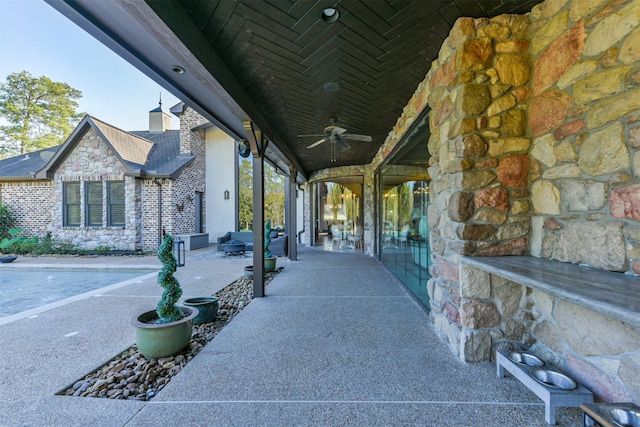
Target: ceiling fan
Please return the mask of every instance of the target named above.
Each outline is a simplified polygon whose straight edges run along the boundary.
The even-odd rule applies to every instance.
[[[305,148],[311,149],[327,141],[331,142],[331,162],[336,162],[336,146],[338,146],[344,151],[348,150],[352,147],[347,142],[347,140],[365,142],[372,142],[372,136],[347,133],[347,129],[341,127],[336,125],[336,119],[331,119],[331,125],[324,128],[324,134],[312,135],[298,135],[298,137],[323,137]]]

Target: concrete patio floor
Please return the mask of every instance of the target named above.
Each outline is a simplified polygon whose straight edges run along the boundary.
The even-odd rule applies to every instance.
[[[55,394],[135,343],[135,333],[129,322],[135,314],[154,307],[161,293],[154,273],[65,302],[42,312],[33,311],[0,325],[0,425],[5,426],[309,426],[415,426],[545,426],[543,402],[513,377],[498,379],[494,363],[466,364],[459,361],[434,333],[426,313],[384,267],[374,259],[360,253],[340,253],[300,247],[298,261],[277,260],[285,268],[267,288],[265,298],[254,300],[237,316],[151,401],[145,402],[59,396]],[[175,273],[184,290],[183,298],[213,294],[242,275],[244,266],[251,264],[251,258],[223,258],[213,247],[188,253],[186,265]],[[44,264],[119,268],[160,267],[156,257],[36,258],[20,257],[10,268],[36,267]],[[557,425],[581,426],[580,409],[558,409]]]

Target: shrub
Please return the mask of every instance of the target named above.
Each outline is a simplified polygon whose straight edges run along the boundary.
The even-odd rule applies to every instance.
[[[15,223],[16,219],[12,207],[4,203],[0,202],[0,240],[10,237],[9,231]]]
[[[33,247],[39,242],[37,237],[30,238],[26,236],[20,228],[12,228],[8,230],[8,237],[4,237],[0,242],[0,250],[4,253],[11,252],[20,254],[29,253],[33,250]]]
[[[179,282],[173,275],[177,269],[177,262],[173,253],[173,238],[167,233],[159,249],[157,256],[164,266],[158,274],[158,282],[164,289],[161,299],[157,305],[156,311],[159,318],[158,323],[167,323],[177,321],[185,317],[185,315],[182,311],[176,304],[182,294],[182,290]]]

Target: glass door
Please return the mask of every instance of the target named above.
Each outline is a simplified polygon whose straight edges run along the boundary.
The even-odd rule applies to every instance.
[[[414,124],[405,137],[398,145],[378,170],[378,178],[376,182],[378,186],[378,248],[381,262],[386,265],[426,308],[430,308],[427,283],[430,278],[431,252],[429,242],[429,225],[427,215],[429,199],[428,148],[429,133],[428,113],[424,113]]]

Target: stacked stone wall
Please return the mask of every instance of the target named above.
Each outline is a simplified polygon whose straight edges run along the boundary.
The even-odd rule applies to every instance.
[[[524,342],[529,349],[544,359],[564,368],[567,372],[592,391],[602,400],[612,402],[640,401],[640,331],[636,328],[570,302],[554,298],[544,293],[522,287],[527,291],[527,299],[523,302],[531,307],[531,322],[528,322],[526,333],[528,340]]]
[[[498,278],[484,279],[458,268],[461,256],[535,255],[627,274],[640,274],[638,245],[640,213],[640,113],[640,63],[640,0],[547,0],[525,16],[501,16],[490,19],[459,18],[427,77],[431,128],[430,149],[431,203],[428,211],[434,262],[428,287],[434,328],[463,361],[488,361],[496,347],[516,344],[532,348],[565,367],[603,399],[639,399],[640,349],[634,340],[605,351],[603,343],[590,350],[575,337],[594,342],[608,328],[614,336],[635,336],[639,331],[571,305]],[[590,325],[594,318],[600,326]]]
[[[51,222],[49,230],[54,237],[63,241],[71,242],[75,246],[92,250],[98,246],[105,246],[117,250],[140,250],[140,234],[136,227],[136,219],[140,216],[136,210],[139,206],[137,199],[136,179],[129,177],[125,177],[123,166],[109,147],[94,130],[90,128],[72,152],[56,171],[52,182],[51,215]],[[84,183],[90,181],[106,182],[111,181],[125,181],[125,226],[107,226],[106,210],[107,202],[107,195],[106,186],[103,187],[103,226],[90,227],[82,224],[78,227],[63,226],[63,182],[79,182]],[[80,185],[81,199],[85,201],[85,187]],[[85,203],[81,203],[81,218],[85,218]]]
[[[544,3],[532,11],[532,60],[533,64],[532,95],[529,105],[529,123],[533,139],[531,150],[531,194],[532,210],[531,255],[636,275],[640,275],[640,1],[558,0]],[[525,344],[533,344],[532,350],[563,367],[605,401],[640,401],[640,331],[594,312],[533,290],[527,298],[532,320],[526,331]]]
[[[499,309],[500,303],[494,295],[479,294],[461,289],[458,265],[461,256],[524,255],[527,250],[530,225],[529,152],[531,141],[526,124],[527,103],[531,94],[529,84],[532,72],[529,55],[530,43],[530,22],[528,16],[503,15],[490,19],[461,18],[455,24],[428,76],[431,135],[428,146],[431,157],[429,170],[431,203],[428,212],[431,231],[430,240],[434,261],[428,286],[432,319],[438,333],[464,361],[480,361],[489,359],[493,336],[497,336],[508,328],[510,336],[522,330],[517,320],[500,318]]]
[[[531,198],[533,213],[531,251],[533,255],[578,264],[586,264],[601,269],[640,274],[640,2],[636,0],[611,2],[600,0],[575,0],[571,1],[548,1],[532,11],[532,60],[534,64],[532,95],[529,104],[529,122],[533,139],[531,150]]]
[[[52,212],[52,185],[50,181],[27,181],[23,182],[3,182],[0,189],[1,201],[12,208],[16,220],[15,225],[23,230],[26,235],[44,237],[49,230]]]
[[[565,300],[557,299],[538,290],[529,288],[466,264],[461,264],[460,271],[461,296],[469,300],[466,312],[471,310],[482,315],[475,317],[467,317],[463,323],[464,327],[474,328],[494,324],[499,326],[491,329],[492,349],[488,342],[477,341],[477,347],[467,347],[466,361],[489,360],[489,352],[497,349],[510,350],[528,349],[543,359],[563,369],[605,401],[640,401],[640,331],[631,326]]]

